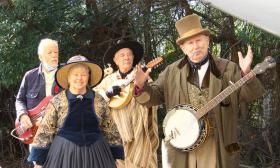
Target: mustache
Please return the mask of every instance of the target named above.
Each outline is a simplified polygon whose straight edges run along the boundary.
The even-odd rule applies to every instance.
[[[202,52],[200,51],[195,51],[191,53],[191,56],[194,56],[199,54],[200,53]]]

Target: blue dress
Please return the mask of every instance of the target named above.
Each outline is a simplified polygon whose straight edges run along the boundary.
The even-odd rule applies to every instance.
[[[55,136],[53,140],[47,155],[45,162],[43,166],[45,168],[112,168],[116,167],[114,159],[109,145],[103,136],[101,131],[99,127],[98,119],[95,113],[93,102],[94,96],[94,92],[89,91],[84,95],[75,95],[68,91],[67,92],[68,106],[69,111],[66,117],[62,127]],[[30,151],[36,156],[38,156],[38,152],[34,151]]]

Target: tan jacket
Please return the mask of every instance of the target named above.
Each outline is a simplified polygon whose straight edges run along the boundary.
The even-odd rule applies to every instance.
[[[184,64],[181,68],[180,65],[184,59],[180,59],[167,67],[159,76],[157,80],[150,84],[144,85],[144,91],[136,99],[140,102],[148,106],[163,104],[163,102],[168,110],[175,106],[179,104],[191,104],[188,96],[187,81],[189,73],[189,69],[188,64]],[[215,118],[217,125],[218,132],[222,145],[223,143],[225,148],[228,152],[228,154],[223,154],[222,160],[227,160],[229,153],[233,153],[236,149],[237,139],[237,124],[239,108],[239,104],[242,100],[248,102],[252,100],[261,96],[265,92],[259,80],[255,77],[254,77],[244,85],[238,90],[231,94],[228,98],[223,101],[229,102],[228,106],[222,106],[221,103],[215,107],[214,107],[213,111],[215,114]],[[229,80],[234,83],[241,78],[241,74],[238,65],[230,61],[226,61],[219,58],[213,59],[217,67],[224,67],[221,65],[226,62],[228,63],[224,70],[222,77],[217,77],[210,71],[209,94],[208,99],[211,100],[230,84]],[[228,163],[229,166],[231,163]]]

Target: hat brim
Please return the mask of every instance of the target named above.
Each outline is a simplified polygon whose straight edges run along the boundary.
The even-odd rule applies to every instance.
[[[182,36],[176,40],[176,43],[179,45],[183,43],[183,41],[188,39],[197,35],[203,34],[207,36],[210,36],[210,31],[207,29],[200,29],[202,30],[198,31],[187,33]]]
[[[93,87],[100,83],[103,77],[103,71],[100,66],[94,63],[86,61],[82,61],[80,62],[75,62],[67,64],[58,69],[55,75],[55,79],[58,85],[63,88],[66,89],[68,89],[69,86],[68,81],[68,75],[69,71],[74,65],[81,64],[86,65],[90,70],[90,76],[89,87]]]
[[[119,69],[113,60],[114,57],[116,52],[121,49],[124,48],[128,48],[132,50],[134,57],[133,62],[133,66],[137,65],[139,63],[143,56],[144,50],[143,51],[143,46],[139,43],[135,41],[126,41],[128,42],[123,42],[115,45],[111,47],[106,51],[103,60],[105,64],[110,63],[113,69],[115,70]]]

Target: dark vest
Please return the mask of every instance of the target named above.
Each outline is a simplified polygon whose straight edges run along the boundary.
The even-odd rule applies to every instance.
[[[210,69],[209,66],[204,77],[201,88],[199,88],[199,82],[198,75],[197,71],[191,71],[189,75],[187,84],[188,90],[188,94],[191,105],[197,109],[197,110],[201,108],[206,104],[208,103],[209,89],[210,71]],[[210,111],[206,114],[206,118],[208,119],[210,124],[210,128],[216,128],[215,115],[214,113]],[[210,130],[210,134],[213,134],[213,130]]]
[[[84,95],[79,95],[81,96],[74,95],[68,91],[67,90],[67,95],[69,106],[69,111],[65,119],[64,123],[62,127],[58,132],[58,135],[67,139],[78,145],[88,145],[92,144],[98,140],[103,138],[103,136],[99,127],[99,122],[97,117],[95,113],[94,104],[93,106],[94,93],[93,91],[89,91]]]

